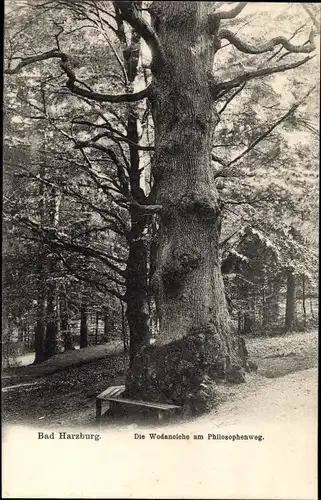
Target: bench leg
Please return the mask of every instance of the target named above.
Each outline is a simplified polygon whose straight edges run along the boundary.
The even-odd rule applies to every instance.
[[[101,400],[97,398],[96,401],[96,421],[99,422],[100,422],[101,415],[102,409],[102,402]]]

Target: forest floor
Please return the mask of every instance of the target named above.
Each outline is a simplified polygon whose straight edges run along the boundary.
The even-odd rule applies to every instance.
[[[122,347],[119,341],[101,346],[92,347],[59,355],[38,366],[24,366],[3,370],[2,396],[3,406],[3,423],[26,423],[50,427],[65,426],[86,426],[94,423],[96,396],[110,385],[118,385],[124,383],[124,377],[128,364],[128,355],[122,352]],[[274,412],[279,400],[280,407],[285,403],[298,408],[306,407],[308,412],[312,404],[306,402],[306,397],[314,397],[317,389],[317,373],[318,337],[317,330],[284,335],[268,338],[264,337],[250,338],[246,341],[250,356],[259,366],[258,373],[247,375],[247,383],[239,385],[222,385],[219,389],[220,406],[214,411],[224,418],[229,414],[235,418],[235,411],[241,412],[250,406],[255,413],[260,407],[263,412]],[[259,396],[267,401],[263,405],[257,405],[254,399]],[[286,394],[292,391],[298,396],[291,399]]]

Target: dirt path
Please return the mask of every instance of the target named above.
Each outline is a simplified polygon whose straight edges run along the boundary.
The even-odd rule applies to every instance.
[[[94,420],[96,395],[111,385],[118,385],[123,383],[128,360],[126,355],[118,352],[120,345],[93,347],[60,355],[39,366],[24,367],[11,371],[4,381],[3,394],[3,421],[15,423],[30,422],[36,425],[49,425],[58,427],[68,425],[91,425]],[[254,397],[261,389],[268,392],[270,387],[273,387],[274,378],[297,372],[300,378],[301,371],[317,366],[317,331],[270,338],[247,339],[247,344],[250,355],[259,365],[258,375],[248,375],[246,384],[235,386],[224,385],[220,387],[221,412],[225,403],[231,405],[230,412],[234,414],[235,407],[243,398]],[[272,398],[265,406],[273,408],[274,403]]]

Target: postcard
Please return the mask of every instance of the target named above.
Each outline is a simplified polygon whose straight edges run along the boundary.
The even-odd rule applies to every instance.
[[[317,498],[318,281],[320,7],[315,3],[63,0],[7,0],[5,7],[4,58],[2,381],[2,498],[73,498],[313,500]]]

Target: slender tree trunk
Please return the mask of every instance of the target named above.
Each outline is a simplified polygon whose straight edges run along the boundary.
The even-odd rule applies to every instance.
[[[12,320],[8,315],[8,317],[3,314],[2,319],[2,329],[3,333],[2,340],[4,349],[3,350],[3,356],[4,361],[6,364],[6,368],[10,368],[11,354],[11,345],[13,326]]]
[[[99,329],[99,313],[100,312],[96,311],[95,320],[96,318],[95,327],[95,345],[99,344],[98,343]]]
[[[35,350],[35,359],[34,363],[37,364],[45,360],[46,356],[45,355],[45,346],[44,344],[46,328],[45,311],[45,296],[44,291],[38,288],[37,311],[37,319],[35,329],[35,340],[34,344]]]
[[[24,326],[24,337],[23,341],[25,345],[27,345],[27,341],[28,333],[27,335],[28,330],[28,326],[27,321]]]
[[[266,297],[265,290],[265,286],[263,283],[262,290],[262,325],[264,330],[268,323],[268,317],[266,309]]]
[[[27,346],[29,350],[30,347],[30,326],[28,322],[26,336]]]
[[[110,336],[109,325],[109,316],[107,312],[105,312],[104,315],[104,335],[103,333],[104,342],[108,342]]]
[[[312,298],[311,289],[310,291],[310,296],[309,300],[310,304],[310,311],[312,319],[315,319],[314,311],[313,310],[313,305]]]
[[[45,352],[46,358],[52,357],[57,351],[57,321],[56,298],[56,287],[54,283],[49,283],[47,289],[47,308],[46,312],[47,322],[46,328],[45,347]]]
[[[253,297],[255,292],[254,288],[243,287],[244,299],[244,307],[243,322],[243,326],[242,333],[245,335],[252,335],[255,333],[256,323],[256,316],[255,311],[256,305],[255,300]]]
[[[88,314],[86,305],[83,302],[81,306],[80,317],[80,348],[84,348],[88,346]]]
[[[219,118],[213,104],[212,81],[209,75],[212,71],[215,51],[212,35],[207,28],[208,16],[213,9],[211,2],[154,2],[152,16],[168,63],[159,72],[154,68],[154,93],[153,108],[155,127],[155,152],[153,170],[156,192],[156,203],[161,206],[158,249],[156,268],[151,284],[156,297],[160,319],[160,331],[154,346],[147,347],[137,354],[127,376],[126,385],[127,393],[143,399],[175,402],[185,407],[186,412],[198,412],[206,410],[215,398],[215,385],[212,380],[225,378],[237,382],[244,381],[243,359],[241,359],[239,338],[233,336],[226,302],[220,265],[219,242],[221,219],[221,206],[215,184],[214,173],[211,163],[211,154],[214,130]]]
[[[303,319],[304,329],[306,326],[307,321],[306,302],[306,297],[305,280],[305,276],[303,273],[302,278],[302,301],[303,315]]]
[[[19,342],[23,342],[24,336],[24,326],[22,320],[20,320],[18,326],[18,340]]]
[[[139,227],[136,230],[136,224],[139,225],[139,221],[135,222],[135,215],[132,213],[132,225],[131,236],[129,244],[129,252],[127,264],[126,293],[126,305],[127,303],[126,313],[130,334],[130,363],[132,363],[134,358],[141,348],[148,344],[149,339],[148,312],[147,283],[147,259],[148,255],[146,241]],[[137,231],[137,238],[133,235]]]
[[[285,332],[287,332],[295,330],[297,325],[296,302],[296,280],[294,275],[292,271],[288,269],[287,276],[287,283],[286,302],[285,325]]]
[[[46,310],[45,299],[46,295],[45,276],[45,257],[43,249],[41,245],[39,245],[39,253],[37,267],[37,316],[35,328],[35,339],[34,343],[35,355],[34,365],[42,362],[46,359],[45,348],[46,320]],[[44,184],[39,181],[39,203],[38,205],[41,224],[44,224],[45,220]],[[40,171],[40,177],[43,178],[45,174],[44,166],[41,166]]]
[[[131,226],[129,237],[129,253],[127,263],[126,296],[126,314],[130,336],[130,364],[143,346],[147,344],[149,339],[148,310],[147,284],[148,260],[148,254],[144,235],[148,219],[142,214],[131,208],[130,212]],[[122,172],[118,172],[119,181],[125,195],[129,195],[138,203],[142,205],[145,201],[145,194],[140,185],[140,160],[137,145],[139,141],[137,122],[138,110],[131,104],[128,108],[127,131],[127,137],[129,141],[129,149],[130,159],[128,171],[129,175],[129,187],[123,180],[124,176]],[[123,48],[124,68],[128,85],[127,91],[133,91],[139,60],[139,52],[140,36],[133,30],[131,31],[130,46],[126,37],[123,22],[116,4],[115,6],[115,19],[117,27],[117,35]],[[123,324],[123,340],[125,349],[127,344],[125,318]],[[135,6],[138,7],[142,2],[138,1]],[[122,312],[124,306],[122,302]]]
[[[270,324],[275,325],[278,323],[279,313],[279,296],[280,288],[278,283],[273,283],[267,288],[267,293],[265,297],[265,302],[263,311],[264,319],[264,324],[266,325]]]
[[[145,233],[147,222],[147,217],[138,212],[134,209],[130,209],[131,224],[131,228],[129,236],[129,253],[127,262],[126,295],[126,300],[127,306],[126,313],[130,334],[130,364],[132,364],[133,360],[138,352],[149,342],[148,307],[147,285],[148,261],[148,250]],[[134,199],[139,203],[144,203],[145,195],[140,186],[139,155],[137,147],[130,145],[130,172],[129,170],[131,193]],[[129,113],[127,128],[127,135],[134,144],[138,143],[137,119],[134,111]]]
[[[69,319],[67,298],[65,294],[61,294],[60,307],[60,311],[61,329],[61,333],[65,350],[65,351],[72,350],[74,349],[71,335]]]
[[[54,279],[56,271],[56,263],[51,255],[48,260],[48,272],[49,278],[47,286],[47,322],[45,344],[45,352],[47,359],[57,353],[58,344],[59,324],[58,295],[58,290],[56,281]],[[47,191],[47,195],[48,199],[47,204],[49,225],[57,228],[59,224],[59,216],[61,196],[55,187],[53,187]]]

